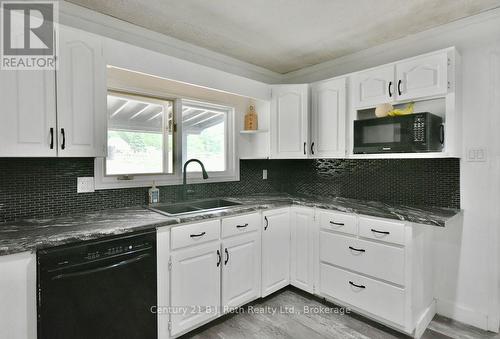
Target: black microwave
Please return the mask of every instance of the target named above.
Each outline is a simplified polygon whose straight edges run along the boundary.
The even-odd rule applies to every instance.
[[[436,152],[442,150],[444,142],[444,126],[441,117],[427,112],[422,113],[416,113],[402,116],[378,118],[361,120],[354,121],[354,154],[393,153],[405,153]]]

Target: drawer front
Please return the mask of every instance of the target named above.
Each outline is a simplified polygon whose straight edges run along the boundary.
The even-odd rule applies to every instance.
[[[259,213],[255,213],[251,214],[226,218],[222,219],[222,237],[225,238],[235,235],[249,232],[254,231],[259,229],[261,220]]]
[[[320,261],[339,266],[361,273],[397,284],[404,285],[405,281],[404,258],[404,248],[367,241],[329,232],[320,231]]]
[[[193,224],[183,225],[172,228],[171,233],[172,249],[175,249],[203,243],[219,239],[220,231],[220,220],[214,220]]]
[[[403,222],[393,221],[381,219],[366,217],[359,217],[359,228],[360,236],[363,237],[387,242],[392,243],[404,245],[405,241],[404,236],[404,232],[405,226]]]
[[[325,296],[329,296],[371,313],[377,316],[390,321],[404,327],[405,294],[403,289],[388,284],[337,268],[321,262],[320,267],[320,293]]]
[[[323,210],[318,210],[319,218],[320,228],[331,230],[344,233],[356,235],[357,233],[357,228],[356,215],[338,212],[334,212]]]

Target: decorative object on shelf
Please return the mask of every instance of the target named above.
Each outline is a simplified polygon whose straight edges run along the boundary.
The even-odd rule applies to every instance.
[[[376,106],[375,111],[375,115],[380,118],[382,117],[386,117],[390,111],[391,111],[395,108],[389,103],[383,103],[385,104],[380,104]]]
[[[257,113],[253,105],[250,105],[249,110],[245,115],[244,128],[244,130],[249,130],[253,131],[258,129],[258,120]]]
[[[399,116],[411,114],[414,112],[414,102],[410,102],[404,109],[394,109],[388,112],[388,115],[391,116]]]

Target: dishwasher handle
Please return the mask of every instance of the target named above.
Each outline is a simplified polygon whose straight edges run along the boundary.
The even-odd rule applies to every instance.
[[[141,261],[145,259],[151,255],[150,253],[145,253],[133,258],[125,260],[106,266],[72,273],[66,273],[53,276],[50,280],[56,280],[74,277],[86,275],[100,272],[128,265],[129,264]]]

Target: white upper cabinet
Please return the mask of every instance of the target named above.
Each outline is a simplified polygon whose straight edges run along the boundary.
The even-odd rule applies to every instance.
[[[345,157],[346,107],[346,82],[345,78],[341,78],[317,83],[311,85],[312,110],[311,111],[311,134],[309,151],[311,157],[321,158],[336,157]]]
[[[59,68],[57,72],[57,104],[59,148],[59,156],[70,157],[85,157],[106,156],[106,119],[107,105],[106,64],[103,57],[102,38],[98,36],[79,30],[61,26],[59,37]]]
[[[0,157],[53,157],[57,155],[56,132],[55,75],[55,71],[29,70],[0,70],[0,101],[1,105],[0,116]]]
[[[307,143],[308,137],[308,84],[304,85],[279,85],[273,86],[272,91],[271,126],[271,158],[307,158],[308,154],[308,147]]]
[[[381,103],[390,102],[395,99],[395,82],[394,65],[391,64],[355,74],[352,79],[354,92],[353,95],[355,107],[361,107],[374,106]]]
[[[407,61],[403,61],[396,64],[396,76],[397,82],[396,87],[398,100],[402,100],[433,96],[446,94],[448,87],[447,66],[448,68],[448,58],[446,52],[412,59]]]

